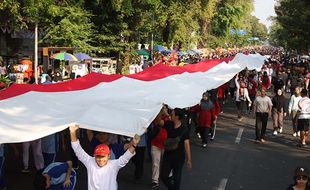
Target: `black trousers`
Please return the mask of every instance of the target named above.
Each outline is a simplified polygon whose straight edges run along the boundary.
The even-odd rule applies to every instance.
[[[255,124],[256,130],[256,140],[260,140],[265,138],[265,135],[267,126],[268,118],[268,114],[267,112],[265,113],[256,112],[256,126]]]
[[[169,190],[179,190],[181,185],[182,170],[184,163],[185,159],[183,158],[181,158],[175,155],[171,156],[164,153],[163,160],[163,162],[161,170],[161,178],[163,182],[168,189]],[[169,175],[171,173],[172,170],[172,175],[170,178]]]
[[[134,172],[135,178],[136,180],[141,179],[142,175],[143,177],[144,163],[144,158],[145,148],[147,147],[136,147],[136,153],[134,157],[133,156],[132,160],[135,166],[135,174]]]
[[[234,99],[234,95],[236,88],[234,87],[229,87],[229,91],[230,93],[231,99]]]
[[[203,144],[207,144],[208,142],[209,133],[211,132],[211,128],[203,127],[199,127],[199,131],[201,136],[201,139]]]

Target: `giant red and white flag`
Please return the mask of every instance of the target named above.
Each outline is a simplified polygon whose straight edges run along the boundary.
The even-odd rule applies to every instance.
[[[238,54],[231,60],[211,60],[192,65],[188,65],[184,67],[173,67],[160,64],[149,68],[142,72],[136,74],[124,76],[118,75],[107,75],[92,73],[86,76],[67,82],[45,85],[25,85],[14,84],[9,88],[0,92],[0,143],[22,142],[37,139],[62,130],[66,128],[71,124],[78,123],[83,128],[130,136],[143,133],[144,127],[148,127],[162,107],[162,103],[166,103],[171,107],[177,107],[182,108],[189,107],[198,103],[201,98],[201,94],[206,91],[217,87],[228,81],[237,73],[246,68],[260,70],[266,57],[256,54],[250,55]]]

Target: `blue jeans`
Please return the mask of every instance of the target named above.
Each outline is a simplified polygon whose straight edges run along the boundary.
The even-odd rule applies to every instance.
[[[50,164],[54,162],[55,162],[56,154],[52,153],[44,153],[43,151],[42,155],[43,153],[44,163],[45,167],[46,167]]]

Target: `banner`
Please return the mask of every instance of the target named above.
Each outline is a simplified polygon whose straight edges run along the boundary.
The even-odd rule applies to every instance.
[[[226,62],[208,61],[183,67],[173,67],[162,65],[151,67],[142,72],[132,75],[125,76],[113,75],[91,74],[68,82],[46,85],[14,85],[6,90],[0,92],[0,143],[8,143],[30,141],[62,130],[66,128],[71,124],[78,123],[83,128],[130,136],[143,133],[145,127],[148,127],[159,112],[164,102],[173,108],[176,107],[183,108],[192,106],[196,104],[200,101],[202,93],[208,90],[216,88],[227,82],[236,74],[245,68],[260,70],[264,62],[265,57],[258,55],[249,55],[237,54],[234,59],[227,64]]]

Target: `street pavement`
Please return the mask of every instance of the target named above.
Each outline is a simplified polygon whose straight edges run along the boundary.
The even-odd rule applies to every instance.
[[[272,121],[269,119],[266,141],[263,145],[254,143],[255,133],[254,126],[255,120],[248,115],[245,115],[245,119],[241,122],[237,121],[236,110],[235,104],[232,102],[224,105],[224,113],[220,115],[218,119],[216,136],[214,141],[209,143],[206,149],[202,148],[200,140],[193,132],[191,135],[191,144],[193,168],[190,172],[184,165],[182,180],[182,190],[236,190],[240,189],[249,190],[279,190],[286,189],[293,181],[293,174],[295,167],[300,166],[310,167],[309,158],[309,152],[310,148],[299,148],[296,146],[298,142],[298,138],[291,135],[292,131],[290,119],[286,117],[283,133],[277,136],[272,136]],[[6,161],[7,166],[6,170],[8,190],[31,190],[34,173],[26,174],[21,174],[22,162],[21,156],[17,159],[12,156],[12,150],[9,148],[9,155]],[[119,183],[119,190],[144,190],[151,189],[151,163],[147,155],[145,155],[144,174],[142,180],[138,182],[133,181],[133,176],[134,166],[131,162],[124,168],[119,173],[118,179]],[[87,174],[83,165],[78,170],[76,190],[87,190]],[[166,189],[162,183],[157,190],[162,190]]]

